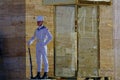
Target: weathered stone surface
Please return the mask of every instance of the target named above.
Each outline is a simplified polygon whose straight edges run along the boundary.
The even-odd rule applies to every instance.
[[[24,68],[26,67],[26,77],[29,78],[30,74],[28,51],[26,46],[26,51],[25,49],[26,41],[28,41],[33,34],[36,27],[36,16],[41,15],[45,16],[45,21],[44,23],[48,28],[53,35],[54,37],[54,17],[55,17],[53,13],[54,9],[53,6],[47,6],[43,5],[42,0],[2,0],[0,3],[0,58],[0,79],[3,80],[7,79],[10,80],[19,80],[17,79],[22,80],[25,76],[25,72]],[[100,76],[108,76],[112,77],[112,80],[114,80],[113,78],[114,76],[116,80],[120,80],[120,72],[119,68],[120,66],[119,61],[120,61],[119,57],[120,47],[120,38],[119,17],[119,0],[113,0],[113,4],[112,4],[108,6],[100,6],[100,13],[99,18],[100,16],[99,30],[99,34],[100,44],[99,42],[100,48],[100,68],[99,72]],[[98,29],[92,28],[87,24],[91,21],[91,17],[90,16],[86,23],[86,28],[83,27],[79,28],[81,29],[81,34],[78,34],[80,38],[86,37],[90,37],[91,39],[90,38],[91,43],[93,43],[91,40],[98,35],[93,35],[90,32]],[[50,63],[49,66],[50,64],[49,70],[50,68],[49,76],[53,76],[54,74],[54,44],[53,46],[54,41],[54,39],[48,46],[48,58]],[[31,45],[31,49],[33,64],[34,64],[33,69],[34,76],[36,73],[37,66],[36,68],[36,66],[35,43]],[[69,67],[67,66],[71,64],[70,61],[71,56],[69,52],[73,51],[67,48],[65,50],[70,57],[70,58],[66,59],[68,63],[64,62],[64,66],[65,67]],[[84,62],[89,62],[89,66],[94,66],[88,61],[90,59],[87,57],[83,58],[79,59],[81,61],[78,63],[82,64],[81,67],[84,66]],[[60,61],[60,57],[65,55],[63,50],[62,55],[58,54],[56,56],[60,56],[58,62]],[[70,47],[71,45],[70,43],[66,45],[66,47]],[[22,56],[25,57],[26,55],[26,59],[24,58],[18,58]],[[85,49],[85,45],[80,48]],[[26,66],[24,66],[24,62],[26,62]],[[69,70],[65,68],[63,71]],[[58,66],[63,66],[63,65],[58,64]],[[86,51],[89,47],[87,45]],[[80,56],[83,56],[84,52],[83,54],[80,54]],[[90,53],[90,56],[93,57],[92,54]],[[84,28],[86,31],[88,32],[84,32]],[[91,49],[89,49],[89,53],[90,51],[91,53]],[[96,50],[92,50],[94,52],[96,52]],[[84,40],[83,38],[82,45]],[[79,74],[81,75],[82,71]],[[63,28],[63,30],[65,29],[67,28]],[[91,59],[93,62],[93,58]],[[88,59],[88,60],[84,60],[84,59]],[[78,68],[80,69],[82,70],[82,68]],[[82,79],[80,78],[80,80],[84,80]],[[95,21],[96,19],[92,20]],[[113,24],[114,21],[114,26]],[[115,60],[114,58],[115,55]]]
[[[113,35],[114,34],[113,40],[114,38],[114,49],[113,47],[114,51],[115,61],[114,63],[115,69],[115,73],[114,77],[115,75],[115,80],[120,80],[120,61],[119,63],[120,59],[120,4],[119,6],[120,0],[113,0],[113,11],[114,19],[113,20],[114,26],[113,31],[114,29],[113,33],[114,31]]]
[[[1,57],[0,66],[0,80],[21,80],[25,79],[26,75],[25,73],[26,69],[25,68],[26,64],[25,57],[26,53],[25,46],[26,45],[25,40],[25,2],[24,0],[20,0],[14,1],[16,0],[2,0],[0,3],[0,59]]]
[[[112,6],[100,6],[100,19],[99,30],[100,44],[100,76],[109,76],[113,77],[114,75],[114,56],[113,45],[114,47],[113,42],[113,22],[112,24],[113,20],[113,15],[108,13],[112,13]]]
[[[98,70],[99,66],[98,68],[99,63],[98,54],[99,56],[98,51],[98,36],[97,32],[98,34],[97,27],[98,27],[97,22],[97,16],[98,14],[97,9],[99,9],[95,6],[91,6],[87,7],[86,6],[84,7],[80,7],[78,13],[78,18],[79,16],[78,23],[78,35],[79,33],[78,40],[78,76],[81,77],[94,76],[98,76],[98,72],[99,74]]]

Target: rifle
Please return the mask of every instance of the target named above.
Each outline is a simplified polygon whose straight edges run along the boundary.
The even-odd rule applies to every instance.
[[[28,48],[29,56],[30,63],[30,67],[31,79],[33,79],[33,75],[32,68],[32,61],[30,48]]]

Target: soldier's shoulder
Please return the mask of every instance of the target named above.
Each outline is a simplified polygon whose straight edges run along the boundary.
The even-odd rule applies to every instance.
[[[45,26],[42,27],[47,30],[49,29]]]

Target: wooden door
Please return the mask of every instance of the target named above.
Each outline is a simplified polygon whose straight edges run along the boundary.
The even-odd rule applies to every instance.
[[[97,7],[95,6],[81,6],[83,7],[79,7],[78,10],[78,76],[87,77],[92,76],[90,77],[94,76],[98,76],[99,65],[98,56],[99,58],[98,49],[98,24],[97,17],[98,19]]]
[[[76,46],[77,42],[76,44],[77,38],[77,37],[74,27],[75,29],[75,7],[73,6],[56,6],[55,15],[56,15],[55,20],[56,25],[55,32],[55,75],[57,76],[66,77],[70,77],[75,76],[75,73],[77,65],[77,44]]]

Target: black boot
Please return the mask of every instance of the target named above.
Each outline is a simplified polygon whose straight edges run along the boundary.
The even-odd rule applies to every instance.
[[[41,79],[40,72],[37,72],[37,74],[34,78],[33,76],[33,79]]]
[[[92,79],[96,80],[100,80],[102,78],[98,77],[96,77]]]
[[[44,72],[44,76],[43,74],[42,79],[47,79],[48,77],[47,72]]]
[[[87,78],[83,79],[85,80],[89,80],[88,76]]]
[[[108,77],[104,77],[104,80],[109,80],[109,78]]]

